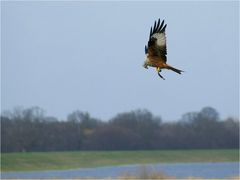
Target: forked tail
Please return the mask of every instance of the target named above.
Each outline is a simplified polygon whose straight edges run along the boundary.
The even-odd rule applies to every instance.
[[[171,66],[168,66],[168,70],[169,69],[179,74],[180,74],[185,71],[181,70],[175,68]]]

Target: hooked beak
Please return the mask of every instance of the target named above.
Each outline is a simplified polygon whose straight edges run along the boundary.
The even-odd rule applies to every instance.
[[[144,68],[148,69],[148,66],[145,62],[143,65]]]

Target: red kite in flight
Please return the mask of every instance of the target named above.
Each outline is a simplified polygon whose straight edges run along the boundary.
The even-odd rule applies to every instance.
[[[164,25],[164,20],[163,20],[160,25],[160,18],[157,22],[155,21],[153,29],[151,26],[148,44],[148,46],[145,46],[145,50],[146,58],[143,66],[144,68],[148,68],[148,66],[155,67],[157,71],[159,76],[163,79],[165,78],[160,74],[162,68],[163,69],[169,69],[179,74],[180,74],[184,71],[175,68],[171,66],[166,63],[167,59],[166,54],[167,54],[166,43],[166,38],[165,31],[167,24]]]

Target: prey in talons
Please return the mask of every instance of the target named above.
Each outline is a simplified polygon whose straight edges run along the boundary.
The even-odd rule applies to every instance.
[[[161,70],[161,68],[157,67],[156,69],[158,73],[159,76],[164,80],[166,79],[160,74]]]

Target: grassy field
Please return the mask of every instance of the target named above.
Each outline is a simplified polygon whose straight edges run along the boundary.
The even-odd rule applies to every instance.
[[[8,153],[1,153],[1,171],[22,171],[45,170],[57,170],[79,168],[106,166],[114,165],[135,164],[159,163],[190,162],[223,162],[238,161],[239,157],[238,150],[158,150],[154,151],[85,151],[63,152],[38,152]]]

